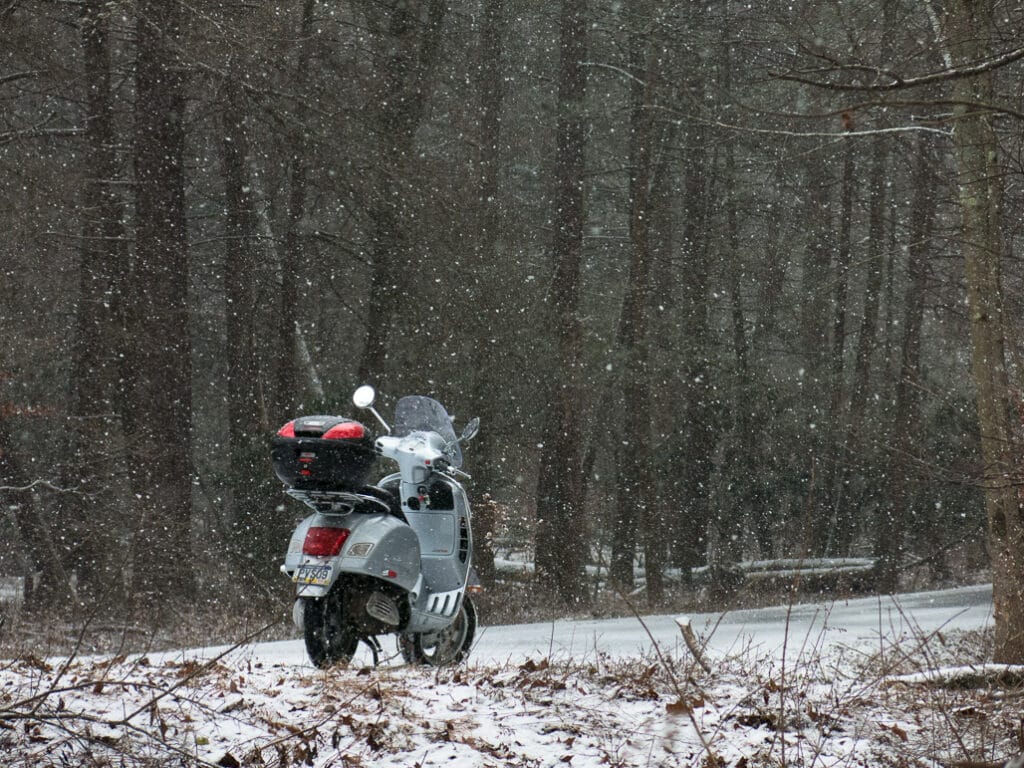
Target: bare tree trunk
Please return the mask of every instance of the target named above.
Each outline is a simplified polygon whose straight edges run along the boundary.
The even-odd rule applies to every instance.
[[[867,189],[869,197],[869,214],[866,261],[867,272],[859,331],[857,339],[848,410],[844,418],[840,410],[837,426],[843,436],[837,451],[833,498],[833,522],[829,535],[828,551],[835,554],[844,554],[854,533],[856,509],[850,495],[852,479],[861,475],[854,463],[858,456],[865,455],[870,447],[867,443],[867,416],[870,376],[878,344],[878,324],[885,257],[883,246],[885,239],[884,213],[888,159],[887,136],[874,136]]]
[[[1004,244],[1001,229],[1002,178],[999,166],[999,147],[990,114],[965,104],[990,104],[993,93],[992,71],[953,81],[953,97],[961,105],[954,108],[954,141],[960,194],[961,226],[971,330],[972,370],[978,411],[993,587],[995,630],[995,661],[1007,663],[1024,663],[1024,511],[1014,480],[1019,477],[1019,461],[1006,360],[1001,271]],[[950,6],[952,56],[956,64],[974,64],[989,58],[993,33],[993,4],[988,0],[956,0]]]
[[[405,231],[404,216],[408,215],[411,203],[406,177],[412,164],[416,129],[425,116],[428,100],[434,85],[430,78],[438,57],[443,21],[448,9],[445,0],[429,0],[426,20],[419,19],[419,3],[399,3],[389,10],[383,40],[384,70],[378,95],[375,119],[377,163],[384,167],[378,169],[368,213],[372,228],[371,260],[372,274],[366,317],[367,335],[359,368],[359,379],[367,381],[385,374],[391,328],[397,303],[404,287],[401,283],[406,273],[414,268],[421,255],[410,250]]]
[[[855,140],[848,136],[844,141],[839,230],[834,271],[831,366],[831,423],[838,427],[843,409],[845,384],[846,319],[848,310],[848,293],[852,255],[852,211],[855,157]],[[837,428],[833,432],[838,436],[841,431]],[[831,453],[835,455],[837,448]]]
[[[889,137],[880,134],[873,136],[866,189],[868,196],[868,229],[865,259],[866,279],[847,410],[836,409],[835,433],[842,436],[835,453],[836,463],[833,491],[833,524],[830,530],[827,551],[837,554],[846,554],[857,530],[862,504],[855,501],[856,496],[863,500],[867,467],[858,463],[861,457],[876,455],[874,450],[885,440],[877,436],[885,424],[871,422],[869,391],[871,374],[881,370],[876,387],[880,385],[888,373],[887,358],[877,354],[879,347],[879,321],[882,296],[882,282],[888,256],[885,249],[887,241],[885,216],[889,175]],[[884,56],[891,56],[890,32],[895,23],[893,16],[895,5],[892,0],[881,0],[883,18],[881,48]]]
[[[289,175],[289,193],[286,226],[280,262],[281,283],[279,311],[277,317],[277,344],[278,350],[274,372],[274,407],[272,416],[276,424],[282,422],[293,416],[298,405],[301,386],[297,324],[299,316],[298,283],[299,274],[305,263],[304,243],[300,229],[306,213],[306,181],[307,165],[305,132],[306,110],[300,101],[295,118],[298,126],[290,138]],[[304,0],[302,12],[296,80],[300,87],[304,86],[308,77],[310,53],[309,47],[313,32],[315,0]]]
[[[500,286],[493,276],[499,260],[498,247],[501,219],[499,179],[501,132],[501,113],[504,97],[501,60],[503,47],[504,0],[490,0],[485,5],[480,36],[475,85],[479,98],[479,137],[477,205],[476,215],[478,239],[475,245],[475,261],[472,276],[473,303],[501,306]],[[491,341],[493,331],[489,326],[492,316],[481,313],[472,337],[474,345],[473,412],[484,415],[494,407],[485,399],[498,390],[495,379],[507,374],[498,359],[500,351]],[[495,499],[500,473],[497,446],[497,424],[485,422],[474,446],[474,486],[481,499]],[[474,518],[474,564],[483,583],[490,586],[495,574],[493,542],[496,504],[485,502],[477,506],[486,512]]]
[[[733,478],[734,493],[730,495],[728,509],[719,509],[731,562],[742,558],[744,542],[750,534],[756,534],[759,521],[763,519],[764,510],[756,509],[756,476],[752,477],[750,471],[743,471],[739,477],[734,474],[739,467],[744,466],[744,455],[757,456],[758,447],[752,428],[753,418],[751,396],[750,346],[745,314],[741,279],[744,269],[737,212],[739,201],[735,192],[740,183],[736,170],[734,136],[725,147],[725,176],[728,189],[725,197],[726,223],[727,262],[724,266],[730,300],[730,315],[735,366],[732,403],[733,418],[731,435],[726,438],[729,443],[726,453],[727,475]],[[724,79],[727,83],[730,79],[727,74]]]
[[[757,532],[759,515],[756,506],[757,475],[748,469],[757,462],[743,459],[757,455],[758,445],[752,429],[753,418],[752,405],[749,401],[752,381],[750,366],[751,351],[742,288],[742,278],[745,272],[744,250],[741,246],[738,210],[740,202],[737,190],[742,183],[736,168],[736,134],[723,136],[722,148],[724,160],[721,206],[725,211],[721,253],[723,277],[729,298],[729,314],[735,370],[729,407],[732,417],[730,429],[722,435],[722,476],[729,490],[716,505],[713,521],[715,536],[720,543],[718,554],[720,564],[731,564],[741,559],[749,536]],[[716,70],[727,102],[733,99],[732,79],[733,61],[731,40],[727,32],[721,42],[721,51]],[[712,569],[716,580],[727,572],[723,569]],[[722,583],[717,583],[715,587],[728,587]]]
[[[33,591],[33,606],[47,608],[56,600],[67,600],[70,594],[68,574],[64,568],[55,543],[55,536],[36,505],[31,485],[34,479],[26,474],[15,458],[16,449],[6,423],[0,418],[0,485],[4,488],[0,495],[12,513],[22,542],[34,572],[39,577],[32,580],[37,584]]]
[[[254,323],[256,312],[256,266],[259,259],[258,224],[250,174],[251,154],[247,108],[237,81],[225,82],[226,102],[222,117],[223,133],[221,153],[225,206],[225,255],[223,272],[226,324],[227,378],[225,384],[228,421],[228,481],[229,495],[225,519],[229,533],[226,544],[236,557],[253,566],[245,571],[252,576],[272,574],[281,541],[274,536],[282,533],[267,520],[272,515],[261,492],[266,471],[265,434],[262,427],[258,386],[259,370]]]
[[[80,274],[73,352],[70,399],[72,455],[67,476],[94,500],[88,504],[80,494],[63,496],[58,500],[73,549],[69,565],[77,575],[80,594],[93,597],[119,583],[117,576],[123,564],[116,561],[118,521],[108,519],[117,503],[114,477],[121,462],[116,455],[122,435],[120,417],[124,407],[121,374],[124,339],[123,297],[129,273],[123,225],[123,204],[115,190],[118,179],[114,105],[112,89],[110,51],[105,4],[100,0],[89,0],[82,5],[80,14],[84,76],[90,85],[86,100],[85,179],[82,195],[82,236]]]
[[[782,217],[777,213],[778,204],[773,202],[766,225],[763,258],[765,265],[765,278],[761,281],[756,294],[756,307],[752,308],[756,316],[756,322],[753,334],[752,346],[755,351],[764,347],[770,342],[779,324],[779,310],[782,303],[787,268],[786,247],[781,241]]]
[[[705,154],[706,130],[696,125],[683,139],[689,149],[683,167],[683,218],[679,247],[680,268],[687,274],[680,286],[678,335],[683,344],[678,396],[681,406],[679,450],[673,452],[667,472],[679,479],[679,497],[682,507],[669,522],[669,533],[674,565],[685,570],[701,564],[706,551],[705,529],[708,522],[708,484],[711,473],[715,436],[714,411],[709,353],[710,336],[708,300],[710,281],[708,257],[708,227],[709,195]]]
[[[640,33],[640,26],[650,20],[651,3],[638,3],[631,6],[633,25],[629,43],[632,69],[644,77],[631,82],[629,211],[630,262],[617,336],[624,363],[620,372],[619,409],[641,408],[643,415],[627,438],[615,444],[615,465],[618,476],[609,577],[612,584],[626,591],[633,589],[634,577],[633,569],[637,532],[646,533],[648,520],[656,514],[650,450],[651,395],[647,337],[651,289],[650,202],[658,152],[654,109],[658,76],[657,63],[662,53],[658,44],[653,44],[649,53],[647,36]],[[661,599],[661,568],[648,565],[648,599]],[[658,595],[651,591],[652,582]]]
[[[129,433],[134,439],[129,471],[140,510],[134,544],[135,585],[142,599],[155,607],[191,594],[190,539],[192,479],[191,451],[191,349],[188,296],[189,276],[184,193],[184,75],[177,55],[180,44],[180,5],[159,0],[141,0],[136,31],[135,180],[137,229],[135,270],[129,326],[134,343],[131,352],[132,415]]]
[[[227,334],[229,431],[233,451],[244,447],[244,436],[252,434],[259,421],[256,380],[253,317],[255,301],[254,269],[256,261],[256,216],[249,178],[249,145],[245,112],[237,85],[226,84],[228,91],[227,105],[223,119],[222,161],[225,191],[225,255],[224,272]]]
[[[632,196],[630,210],[630,230],[634,250],[623,313],[621,338],[626,340],[627,358],[627,381],[624,390],[625,408],[641,409],[640,429],[635,436],[635,448],[626,462],[626,474],[635,473],[636,501],[641,512],[647,600],[653,606],[664,600],[664,572],[668,550],[665,532],[665,505],[659,501],[655,479],[655,459],[654,442],[658,419],[651,361],[651,314],[653,310],[651,275],[659,233],[654,230],[668,198],[669,161],[667,151],[674,135],[674,123],[657,121],[656,102],[663,87],[665,55],[656,41],[647,53],[645,87],[637,119],[638,144],[635,169],[638,187]]]
[[[804,349],[804,371],[801,384],[804,401],[808,404],[827,402],[829,393],[823,390],[821,383],[825,379],[828,362],[828,317],[827,294],[821,291],[821,286],[827,284],[830,278],[831,253],[834,246],[830,208],[831,203],[829,181],[825,175],[820,156],[808,155],[803,177],[806,190],[801,218],[807,228],[803,251],[800,295],[804,298],[800,313],[800,340]],[[830,442],[821,436],[821,429],[809,434],[806,454],[809,498],[805,506],[807,514],[803,528],[803,541],[794,542],[794,553],[819,555],[824,551],[828,538],[827,524],[832,514],[831,481],[834,465],[825,458]],[[806,416],[816,423],[822,416],[821,411],[809,411]]]
[[[914,177],[914,196],[909,224],[908,261],[908,280],[904,299],[903,332],[900,354],[900,369],[896,389],[894,413],[897,420],[895,442],[887,475],[888,492],[875,529],[875,551],[880,560],[878,589],[893,593],[897,587],[898,569],[908,521],[912,516],[911,506],[917,479],[915,469],[910,465],[918,443],[920,431],[921,349],[925,291],[933,223],[936,211],[934,188],[935,180],[930,168],[933,159],[927,134],[921,132],[918,139],[916,171]]]
[[[848,443],[849,439],[847,412],[849,392],[846,380],[847,316],[849,309],[849,288],[853,253],[852,234],[853,212],[853,194],[855,183],[856,148],[854,139],[847,137],[843,147],[843,166],[841,183],[839,228],[833,279],[831,356],[830,361],[830,388],[827,441],[830,462],[823,479],[832,481],[821,485],[829,501],[829,526],[820,543],[821,551],[814,554],[827,554],[834,549],[837,529],[840,524],[840,515],[847,502],[845,492],[850,474]],[[847,132],[853,127],[848,123]]]
[[[586,49],[585,0],[562,0],[560,58],[558,77],[558,123],[555,165],[554,236],[553,253],[556,263],[549,301],[554,318],[558,352],[554,381],[550,388],[552,408],[546,424],[538,481],[536,543],[536,566],[539,583],[565,605],[578,605],[586,600],[585,569],[587,534],[582,505],[581,406],[584,397],[581,378],[582,332],[579,313],[584,214],[584,165],[585,133],[583,115],[586,75],[583,63]]]

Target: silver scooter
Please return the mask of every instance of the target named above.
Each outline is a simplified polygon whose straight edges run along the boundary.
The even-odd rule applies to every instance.
[[[313,664],[321,668],[349,662],[361,640],[371,648],[375,665],[380,657],[379,635],[397,634],[399,651],[406,662],[441,666],[461,662],[468,653],[477,627],[477,614],[467,592],[480,590],[472,568],[472,541],[469,500],[458,478],[463,478],[461,445],[477,434],[480,419],[472,419],[458,438],[442,404],[424,395],[400,398],[390,427],[373,407],[375,392],[371,386],[361,386],[352,397],[356,406],[370,411],[388,433],[372,441],[361,423],[336,417],[302,417],[286,424],[273,442],[274,471],[290,486],[286,492],[314,510],[294,530],[282,570],[297,586],[292,619],[304,635],[307,652]],[[380,480],[376,486],[364,482],[377,454],[397,462],[399,471]]]

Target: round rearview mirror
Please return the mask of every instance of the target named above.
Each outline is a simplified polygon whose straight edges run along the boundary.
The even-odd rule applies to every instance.
[[[474,438],[478,434],[480,426],[480,421],[479,417],[474,417],[465,427],[462,433],[461,440],[464,441],[468,441]]]
[[[375,391],[373,387],[369,385],[362,385],[356,389],[353,395],[353,403],[360,408],[367,408],[371,406],[375,399]]]

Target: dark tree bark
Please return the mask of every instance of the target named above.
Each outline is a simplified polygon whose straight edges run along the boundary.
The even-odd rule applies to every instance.
[[[825,552],[836,555],[844,553],[855,529],[856,502],[849,497],[853,479],[861,476],[854,462],[868,450],[862,431],[865,426],[869,382],[874,354],[878,346],[878,324],[885,257],[884,234],[885,175],[887,168],[887,148],[885,136],[875,136],[873,142],[866,190],[869,198],[869,221],[866,254],[864,260],[867,272],[852,376],[848,387],[843,376],[845,348],[845,316],[848,311],[846,283],[849,279],[852,249],[840,242],[838,250],[840,257],[836,280],[845,284],[837,291],[833,329],[832,388],[832,450],[833,464],[830,525],[824,547]],[[856,166],[855,160],[852,167],[844,167],[844,219],[846,215],[846,195],[852,193],[845,178]],[[845,222],[841,227],[844,237],[849,237]]]
[[[678,425],[679,436],[678,445],[669,457],[667,473],[679,480],[678,498],[682,508],[669,519],[669,532],[674,564],[684,570],[703,564],[707,547],[706,530],[709,516],[708,492],[715,438],[716,420],[711,378],[709,307],[710,270],[709,259],[709,216],[710,196],[707,163],[704,153],[707,133],[702,126],[695,126],[683,138],[688,151],[683,164],[683,209],[679,248],[680,269],[686,277],[679,284],[678,331],[682,357],[677,396],[682,412]],[[702,93],[701,88],[695,88],[695,96]]]
[[[625,592],[631,591],[634,584],[633,564],[636,546],[636,532],[645,533],[656,514],[649,420],[652,414],[648,340],[649,310],[651,291],[651,196],[662,136],[656,134],[655,107],[660,63],[664,54],[657,39],[648,48],[647,41],[639,32],[640,20],[649,21],[650,3],[631,6],[635,14],[630,42],[631,67],[642,76],[631,83],[629,213],[630,258],[624,298],[618,326],[617,341],[625,362],[621,371],[619,407],[623,413],[637,409],[643,415],[636,419],[624,439],[615,444],[615,464],[618,477],[609,573],[610,582]],[[646,562],[648,599],[660,600],[663,592],[661,559],[655,551],[654,562]]]
[[[896,385],[894,414],[896,419],[895,443],[887,473],[888,492],[875,529],[875,552],[879,560],[879,590],[895,593],[908,521],[913,517],[913,504],[919,474],[912,465],[914,455],[919,452],[921,389],[921,350],[929,252],[936,209],[935,191],[936,181],[931,170],[933,159],[927,134],[921,133],[918,139],[913,201],[910,216],[907,250],[907,266],[908,278],[903,301],[903,334],[900,348],[899,375]]]
[[[228,373],[227,387],[228,393],[229,429],[232,451],[245,445],[244,436],[252,434],[259,421],[254,331],[252,326],[255,298],[254,269],[257,258],[256,247],[256,216],[251,189],[249,165],[250,153],[246,114],[238,87],[227,82],[227,103],[222,117],[223,139],[221,143],[225,204],[225,254],[224,271]]]
[[[135,178],[136,241],[135,267],[129,319],[132,344],[129,359],[132,408],[127,431],[132,440],[128,471],[138,500],[133,562],[135,587],[144,602],[159,608],[168,600],[192,594],[190,539],[192,479],[191,451],[191,349],[188,300],[189,272],[184,192],[184,73],[178,55],[180,43],[180,5],[159,0],[140,0],[136,33]]]
[[[428,0],[425,21],[420,18],[421,1],[399,3],[388,11],[382,36],[383,69],[371,128],[375,135],[375,160],[381,167],[377,169],[368,212],[372,230],[370,251],[372,275],[366,315],[367,335],[359,368],[359,380],[370,381],[386,373],[391,327],[398,301],[405,288],[402,281],[423,255],[408,244],[404,219],[410,212],[411,200],[406,178],[414,162],[415,131],[425,116],[428,101],[434,85],[430,77],[439,56],[443,22],[448,9],[445,0]]]
[[[725,136],[723,143],[724,165],[721,204],[725,212],[725,225],[722,269],[729,296],[729,313],[734,361],[734,377],[730,407],[732,418],[730,431],[722,438],[724,442],[722,473],[728,490],[718,498],[712,524],[716,531],[719,551],[718,565],[733,564],[742,558],[748,534],[757,534],[754,505],[756,481],[747,470],[751,457],[757,455],[757,445],[752,432],[753,412],[749,401],[752,380],[750,369],[751,354],[742,287],[742,278],[745,272],[743,251],[741,247],[738,211],[740,203],[737,192],[742,183],[736,168],[736,136]],[[733,60],[730,41],[727,35],[721,42],[722,55],[718,65],[718,74],[726,99],[732,100],[732,82]],[[728,569],[712,569],[716,577],[728,576]],[[715,586],[727,588],[729,584],[723,583]]]
[[[647,600],[654,605],[665,598],[665,567],[668,550],[664,519],[655,488],[652,419],[656,418],[650,361],[651,275],[658,233],[652,228],[667,196],[668,161],[666,152],[673,134],[671,123],[658,120],[657,102],[664,89],[666,56],[664,40],[658,29],[664,22],[655,4],[645,6],[648,15],[645,21],[655,29],[643,39],[638,34],[632,41],[636,69],[643,74],[643,85],[634,83],[630,124],[630,197],[629,226],[631,251],[629,269],[617,341],[627,360],[623,371],[621,409],[630,414],[623,427],[623,440],[616,442],[618,482],[609,578],[624,589],[633,588],[633,537],[629,532],[636,528],[642,533]]]
[[[764,279],[759,282],[756,297],[756,307],[751,308],[757,316],[752,338],[752,346],[755,351],[768,345],[775,334],[782,316],[782,306],[787,264],[786,256],[787,252],[786,244],[781,242],[782,218],[779,214],[780,205],[777,199],[771,202],[766,210],[767,220],[765,224],[764,253],[763,261],[765,270]]]
[[[1020,477],[1020,461],[1006,360],[1006,321],[1003,315],[1001,261],[1005,252],[1002,231],[1002,176],[999,163],[1000,151],[991,113],[967,105],[993,103],[993,72],[987,71],[977,75],[953,80],[952,91],[958,105],[954,109],[954,141],[960,197],[962,238],[971,331],[972,369],[978,412],[993,588],[995,628],[995,662],[1024,663],[1024,506],[1015,482]],[[991,57],[994,32],[993,3],[989,0],[955,0],[949,7],[951,57],[956,65],[973,65]]]
[[[478,235],[474,247],[474,263],[472,269],[471,301],[473,306],[501,306],[501,285],[493,276],[500,273],[498,248],[501,220],[499,179],[501,138],[501,114],[504,97],[502,57],[504,18],[504,0],[489,0],[484,7],[474,86],[479,96],[479,150],[477,154],[476,227]],[[473,315],[479,320],[473,331],[473,401],[474,413],[494,412],[494,403],[487,401],[501,388],[499,378],[507,375],[506,367],[499,365],[500,349],[491,342],[494,330],[488,326],[492,318],[489,313],[478,312]],[[496,420],[487,420],[474,444],[474,487],[481,498],[497,498],[496,488],[500,479]],[[490,586],[495,574],[493,545],[496,504],[479,505],[488,512],[474,519],[474,565],[483,583]]]
[[[802,399],[808,409],[803,416],[817,426],[809,435],[805,454],[808,502],[805,506],[807,514],[803,528],[803,541],[793,543],[795,553],[802,555],[823,553],[828,539],[828,522],[831,518],[830,480],[833,470],[824,454],[826,439],[822,439],[822,421],[827,414],[821,403],[828,402],[829,394],[822,386],[828,365],[828,316],[827,293],[819,288],[830,280],[831,255],[833,250],[830,185],[820,155],[808,155],[803,174],[803,185],[807,189],[800,215],[806,229],[806,237],[803,250],[800,295],[803,299],[799,317],[803,364],[803,373],[800,384]]]
[[[581,438],[582,370],[582,329],[579,314],[580,292],[580,271],[583,251],[585,134],[583,114],[587,72],[582,65],[586,51],[585,0],[564,0],[561,9],[557,137],[554,175],[555,187],[553,205],[555,212],[553,254],[556,265],[549,296],[558,352],[554,380],[549,390],[551,407],[546,421],[537,490],[536,570],[539,583],[564,605],[578,605],[586,601],[585,567],[588,536],[583,511]]]
[[[29,478],[15,457],[16,448],[7,424],[0,417],[0,497],[13,515],[18,532],[25,547],[33,572],[33,584],[32,607],[49,608],[57,601],[66,601],[71,594],[69,578],[56,545],[56,540],[37,503],[33,489],[33,482],[42,478]]]
[[[813,543],[812,555],[825,554],[834,544],[839,512],[845,501],[844,491],[849,472],[846,464],[848,456],[845,413],[848,402],[848,389],[846,381],[847,317],[849,310],[849,289],[853,256],[853,202],[858,154],[855,139],[848,137],[844,140],[838,236],[833,274],[830,374],[829,382],[830,392],[827,422],[829,426],[827,442],[829,464],[821,478],[821,492],[829,507],[828,530],[819,532]],[[845,131],[852,130],[852,122],[846,122]]]
[[[117,455],[122,434],[120,418],[125,406],[121,382],[124,347],[124,300],[129,270],[122,219],[124,206],[116,190],[119,174],[116,152],[115,106],[111,83],[111,61],[107,13],[102,0],[89,0],[81,6],[80,16],[84,78],[89,85],[85,105],[84,170],[81,259],[70,387],[71,449],[67,483],[77,485],[83,494],[69,494],[58,499],[72,546],[69,566],[76,574],[81,596],[95,596],[119,584],[120,565],[113,560],[118,524],[105,516],[122,514],[108,508],[117,504],[114,479],[120,461]]]
[[[863,476],[855,464],[860,456],[868,455],[872,452],[871,435],[882,425],[870,425],[868,411],[872,371],[877,372],[876,353],[879,347],[879,322],[883,275],[885,268],[885,226],[886,180],[888,176],[888,139],[883,134],[873,137],[868,183],[869,211],[867,245],[865,257],[866,276],[861,319],[856,345],[848,411],[843,429],[845,436],[841,446],[843,453],[837,456],[836,484],[833,495],[834,519],[827,551],[836,554],[844,554],[856,528],[857,506],[848,491],[853,485],[850,481],[851,476]]]
[[[832,322],[831,379],[831,423],[838,426],[841,422],[839,417],[843,410],[845,385],[846,320],[848,311],[848,297],[852,249],[853,196],[855,177],[855,139],[847,137],[844,143],[840,203],[840,216],[835,268],[832,304],[833,318]]]
[[[280,542],[267,540],[271,531],[277,532],[276,527],[268,525],[266,503],[261,494],[266,473],[265,435],[262,429],[258,386],[259,370],[254,321],[257,312],[255,271],[258,261],[257,222],[250,167],[251,155],[248,122],[248,110],[237,81],[225,82],[226,98],[222,120],[221,156],[225,206],[225,256],[223,273],[225,302],[227,377],[225,382],[228,420],[228,482],[230,494],[225,518],[229,527],[228,545],[240,557],[253,552],[254,575],[268,575],[274,570],[265,561],[274,559]]]
[[[298,285],[299,274],[305,263],[304,241],[300,229],[306,213],[307,179],[306,134],[306,110],[300,100],[295,117],[298,128],[289,136],[289,193],[284,241],[280,262],[281,283],[279,312],[277,318],[277,340],[278,352],[274,369],[274,407],[272,417],[275,423],[281,423],[294,416],[299,400],[301,378],[297,335],[299,314]],[[296,80],[300,88],[305,86],[308,76],[310,54],[309,45],[313,30],[315,0],[304,0],[302,15]]]
[[[733,563],[742,558],[744,544],[749,534],[757,535],[759,520],[755,506],[755,480],[747,470],[751,459],[757,456],[757,444],[752,427],[753,419],[751,396],[750,345],[745,312],[741,278],[744,273],[743,255],[740,245],[739,225],[736,210],[738,203],[735,192],[740,183],[736,170],[734,142],[726,140],[724,177],[729,191],[725,194],[726,222],[725,241],[727,245],[724,268],[729,293],[731,334],[735,369],[731,407],[732,415],[731,433],[724,438],[728,441],[724,454],[725,473],[730,490],[725,501],[715,512],[717,520],[722,553],[726,562]]]

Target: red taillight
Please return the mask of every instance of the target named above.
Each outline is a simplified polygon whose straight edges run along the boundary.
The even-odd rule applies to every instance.
[[[365,433],[363,425],[357,422],[343,422],[336,425],[327,431],[322,436],[323,439],[340,439],[363,438]]]
[[[349,529],[325,527],[310,527],[307,532],[303,546],[303,554],[322,557],[327,556],[334,556],[338,554],[350,533]]]
[[[294,424],[294,420],[285,424],[278,432],[278,436],[289,438],[295,438]]]

